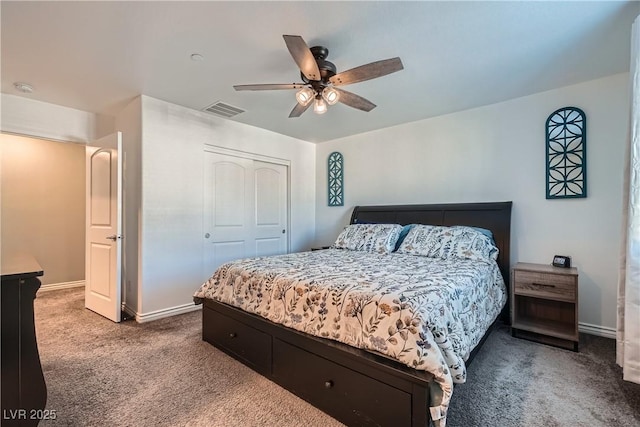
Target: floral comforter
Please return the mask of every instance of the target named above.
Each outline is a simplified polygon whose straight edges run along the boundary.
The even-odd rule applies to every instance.
[[[473,261],[465,259],[443,259],[395,253],[383,254],[337,249],[324,250],[234,261],[222,265],[193,297],[218,300],[297,330],[389,356],[408,366],[432,373],[443,392],[443,400],[431,408],[432,420],[440,419],[443,426],[454,382],[461,383],[466,381],[465,360],[500,312],[506,301],[506,288],[497,264],[492,261]]]

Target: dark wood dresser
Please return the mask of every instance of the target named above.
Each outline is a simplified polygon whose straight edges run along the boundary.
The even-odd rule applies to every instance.
[[[43,270],[32,256],[21,256],[7,257],[3,256],[1,266],[1,407],[1,426],[36,426],[41,419],[46,418],[45,411],[47,393],[36,340],[33,303],[41,283],[38,277],[43,275]]]

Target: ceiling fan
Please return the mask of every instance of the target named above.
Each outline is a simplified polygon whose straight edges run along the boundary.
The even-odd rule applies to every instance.
[[[316,46],[309,48],[301,36],[291,35],[283,35],[284,40],[291,55],[301,71],[302,83],[282,84],[266,84],[234,85],[235,91],[251,90],[280,90],[299,89],[295,96],[298,102],[289,115],[289,119],[298,117],[314,103],[314,112],[321,115],[327,111],[327,106],[340,102],[353,108],[368,112],[377,106],[361,96],[336,87],[368,80],[383,76],[404,69],[399,57],[373,62],[339,73],[334,64],[326,60],[329,52],[327,48],[322,46]]]

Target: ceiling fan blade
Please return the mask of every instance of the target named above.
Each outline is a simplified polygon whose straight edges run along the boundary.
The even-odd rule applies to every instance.
[[[296,103],[295,107],[294,107],[289,115],[289,118],[295,118],[300,116],[311,106],[312,102],[310,102],[305,106],[304,106],[298,103]]]
[[[340,94],[339,101],[344,104],[353,108],[368,112],[377,106],[366,99],[355,94],[338,88],[333,88]]]
[[[355,83],[368,80],[386,75],[403,69],[403,65],[399,57],[383,60],[382,60],[363,65],[337,74],[331,77],[329,80],[332,84],[337,86]]]
[[[235,85],[233,86],[236,91],[253,90],[251,91],[266,90],[277,90],[300,89],[306,86],[304,83],[294,83],[292,84],[261,84],[239,85]]]
[[[322,80],[318,66],[314,57],[306,43],[302,37],[293,35],[283,35],[284,40],[291,55],[305,77],[311,81],[315,81]]]

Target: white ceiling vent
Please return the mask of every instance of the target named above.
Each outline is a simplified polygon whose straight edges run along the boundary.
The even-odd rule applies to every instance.
[[[215,114],[226,118],[230,118],[235,116],[246,111],[241,109],[222,102],[218,101],[203,109],[204,111]]]

